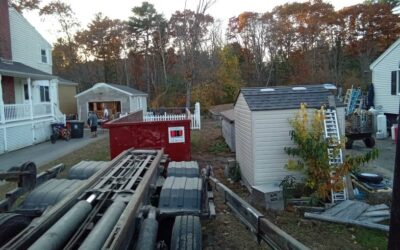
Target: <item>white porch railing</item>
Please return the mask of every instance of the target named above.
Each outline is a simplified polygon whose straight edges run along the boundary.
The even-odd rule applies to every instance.
[[[33,118],[47,117],[52,116],[52,114],[51,103],[41,103],[37,104],[33,104],[32,106],[29,104],[12,104],[0,105],[0,109],[4,107],[4,117],[5,118],[1,117],[0,118],[6,122],[12,122],[16,121],[27,120]]]
[[[195,107],[194,114],[191,113],[189,109],[186,109],[186,114],[168,114],[166,113],[158,115],[153,114],[148,112],[143,118],[144,121],[162,121],[179,120],[183,120],[187,119],[191,120],[191,129],[194,130],[201,130],[200,104],[196,103]]]
[[[29,119],[31,116],[31,105],[27,104],[6,104],[8,105],[4,105],[4,111],[5,121],[16,121],[20,120]]]
[[[41,117],[48,116],[52,115],[51,104],[52,103],[41,103],[37,104],[33,104],[33,117]]]
[[[54,108],[55,116],[56,120],[60,123],[63,123],[65,127],[66,121],[66,115],[61,112],[58,107],[54,104],[53,110]]]

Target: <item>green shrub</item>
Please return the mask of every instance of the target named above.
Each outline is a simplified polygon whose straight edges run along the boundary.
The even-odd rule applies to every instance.
[[[224,138],[218,138],[216,142],[209,148],[209,152],[216,153],[230,152],[230,151],[228,146],[223,139]]]

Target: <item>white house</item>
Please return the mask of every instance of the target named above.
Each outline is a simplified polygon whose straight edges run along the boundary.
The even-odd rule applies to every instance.
[[[375,107],[382,106],[382,112],[389,114],[398,114],[399,110],[400,90],[400,39],[399,39],[393,44],[383,53],[370,65],[370,69],[372,72],[372,82],[374,86],[374,103]]]
[[[392,9],[392,13],[395,14],[400,15],[400,5],[398,6],[397,6]]]
[[[88,112],[91,111],[97,112],[98,116],[102,117],[104,108],[107,107],[111,116],[112,116],[118,113],[128,113],[143,110],[145,114],[147,107],[147,94],[143,92],[127,86],[123,85],[107,83],[96,83],[93,87],[82,92],[76,95],[79,119],[82,121],[86,121]]]
[[[47,140],[52,132],[50,124],[54,122],[65,122],[65,116],[58,110],[58,81],[57,77],[52,75],[51,46],[23,16],[12,8],[9,8],[7,0],[0,0],[0,21],[1,25],[0,30],[0,153],[17,149]]]
[[[284,149],[286,147],[294,146],[289,133],[292,129],[289,120],[294,118],[300,108],[300,103],[306,103],[310,113],[315,109],[319,109],[323,105],[328,105],[328,96],[332,95],[331,92],[322,85],[311,85],[302,87],[296,86],[291,86],[264,88],[242,88],[235,103],[234,109],[235,125],[236,159],[239,164],[243,180],[248,187],[262,185],[266,184],[277,185],[288,175],[292,175],[299,179],[303,176],[299,173],[287,170],[285,167],[289,158]],[[344,136],[344,126],[345,108],[342,103],[336,103],[337,114],[339,126],[339,130]]]

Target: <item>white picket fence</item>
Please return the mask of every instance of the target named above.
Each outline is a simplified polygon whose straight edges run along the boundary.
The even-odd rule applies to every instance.
[[[200,130],[201,128],[200,103],[196,103],[195,106],[194,114],[191,113],[189,109],[186,109],[186,113],[184,114],[169,114],[165,112],[164,114],[156,115],[148,112],[143,118],[144,121],[150,121],[148,122],[155,121],[163,121],[180,120],[184,120],[188,119],[191,120],[191,129],[194,130]]]

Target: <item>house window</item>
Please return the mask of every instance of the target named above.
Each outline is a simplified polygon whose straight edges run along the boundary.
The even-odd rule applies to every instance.
[[[45,49],[41,49],[41,62],[44,63],[48,63],[47,54]]]
[[[28,84],[24,84],[24,100],[29,100],[29,95]]]
[[[400,71],[392,71],[391,74],[391,95],[400,95]]]
[[[140,97],[138,97],[137,101],[138,109],[142,109],[142,101]]]
[[[40,86],[40,101],[43,102],[50,102],[49,91],[49,87],[47,86]]]

